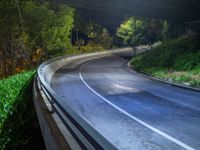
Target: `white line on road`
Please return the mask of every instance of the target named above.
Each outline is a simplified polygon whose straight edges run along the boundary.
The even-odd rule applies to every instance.
[[[83,78],[81,71],[81,68],[84,66],[81,66],[79,72],[79,76],[82,81],[87,88],[96,95],[103,100],[109,104],[113,107],[118,110],[122,113],[126,115],[132,119],[146,127],[160,135],[176,144],[183,148],[187,150],[195,150],[194,148],[186,144],[171,136],[152,126],[136,117],[127,112],[111,102],[107,99],[101,95],[91,87],[88,84]]]

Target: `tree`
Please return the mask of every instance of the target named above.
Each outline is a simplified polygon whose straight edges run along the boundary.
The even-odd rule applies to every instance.
[[[74,26],[76,33],[76,43],[80,50],[80,46],[84,46],[82,45],[86,44],[91,47],[92,46],[99,46],[105,49],[107,49],[111,47],[112,46],[112,42],[113,40],[109,33],[109,31],[105,28],[104,28],[99,24],[90,19],[86,20],[84,20],[82,16],[78,13],[76,13],[75,16],[75,26]],[[87,36],[86,40],[88,39],[89,39],[88,43],[87,40],[86,42],[82,39],[79,38],[78,33],[79,33],[83,34]]]
[[[162,35],[163,39],[176,38],[182,36],[187,30],[186,26],[183,24],[172,22],[168,21],[164,21],[162,25],[163,29],[162,27]]]
[[[132,18],[128,18],[124,23],[123,22],[120,26],[117,30],[117,31],[116,35],[120,38],[123,43],[129,46],[135,47],[136,45],[145,44],[151,45],[153,43],[162,39],[163,35],[166,34],[166,33],[168,29],[167,23],[161,20],[152,19],[140,18],[130,17]],[[163,26],[164,25],[166,26]]]
[[[108,30],[106,28],[102,28],[95,38],[94,37],[93,42],[94,44],[102,46],[104,49],[108,49],[111,48],[113,40],[113,39],[110,35]]]
[[[0,70],[1,74],[6,75],[14,73],[16,68],[22,67],[27,65],[30,61],[30,57],[37,54],[37,57],[32,58],[32,61],[34,61],[38,64],[44,53],[47,59],[47,57],[54,55],[65,53],[71,46],[70,36],[71,30],[73,26],[74,9],[71,8],[65,5],[53,4],[49,3],[29,1],[12,0],[0,1],[0,7],[1,11],[0,16],[0,58]]]
[[[42,3],[43,5],[36,3],[30,2],[26,2],[28,3],[24,9],[26,23],[25,21],[26,28],[26,32],[30,35],[27,36],[29,37],[28,41],[29,45],[32,50],[40,48],[42,51],[46,50],[45,51],[46,56],[51,55],[57,53],[62,53],[71,47],[71,43],[70,36],[73,25],[73,18],[74,10],[64,5],[51,5],[47,3]]]
[[[89,38],[92,39],[96,38],[100,32],[101,32],[102,28],[99,24],[96,23],[91,20],[89,20],[86,26],[86,30],[85,31]]]
[[[148,45],[152,45],[151,44],[162,39],[163,22],[163,21],[155,19],[145,19],[146,24],[145,35],[145,41]]]
[[[87,34],[85,28],[86,30],[86,22],[77,10],[74,17],[74,29],[76,36],[76,42],[74,42],[78,45],[78,49],[80,49],[80,46],[84,43],[85,43],[84,39],[80,39],[79,36],[79,32],[84,33],[82,34]]]
[[[16,64],[17,61],[16,57],[21,51],[22,45],[20,36],[22,35],[21,21],[20,20],[18,12],[18,8],[16,4],[16,1],[10,0],[6,1],[0,1],[0,11],[1,9],[0,18],[0,47],[1,57],[0,61],[1,65],[1,75],[4,76],[14,71]]]
[[[117,32],[116,35],[121,39],[123,43],[127,45],[132,47],[134,51],[135,54],[135,47],[140,44],[143,44],[145,37],[144,32],[145,34],[145,26],[144,22],[140,21],[142,20],[136,19],[135,17],[131,17],[129,18],[128,18],[125,22],[121,24],[119,28],[117,28]]]
[[[130,17],[132,18],[128,18],[125,22],[121,24],[119,28],[117,28],[117,32],[116,34],[120,39],[121,37],[122,42],[127,45],[130,46],[134,47],[135,46],[143,42],[144,37],[144,33],[145,25],[141,20],[134,18],[136,17]]]

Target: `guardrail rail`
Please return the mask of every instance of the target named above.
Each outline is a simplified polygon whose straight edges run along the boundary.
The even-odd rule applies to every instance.
[[[47,149],[70,149],[99,150],[104,149],[113,150],[117,148],[108,141],[89,124],[71,109],[69,105],[68,107],[64,102],[54,91],[51,87],[50,84],[53,75],[58,69],[67,64],[82,59],[86,60],[94,59],[94,57],[101,57],[107,55],[118,53],[126,51],[130,51],[130,48],[125,48],[123,49],[112,50],[106,51],[93,53],[89,54],[85,54],[76,56],[67,56],[55,58],[51,60],[45,62],[39,66],[35,79],[33,91],[34,93],[34,101],[38,118],[44,139],[45,143]]]

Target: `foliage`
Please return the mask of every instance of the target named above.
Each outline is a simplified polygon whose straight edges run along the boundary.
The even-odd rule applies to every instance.
[[[0,1],[0,7],[1,11],[0,16],[1,20],[0,21],[0,66],[4,67],[0,69],[4,76],[14,73],[16,67],[20,68],[27,67],[28,65],[36,63],[37,65],[41,60],[43,58],[48,58],[58,54],[62,54],[71,48],[71,41],[70,37],[73,26],[74,9],[71,8],[65,5],[55,4],[44,2],[38,2],[30,0],[28,1],[18,1],[19,8],[17,5],[17,1],[13,0],[9,0],[7,1]],[[38,49],[41,53],[37,53]]]
[[[157,41],[165,39],[176,38],[181,36],[185,33],[186,29],[186,28],[184,25],[172,22],[155,19],[142,18],[130,17],[131,18],[127,18],[117,29],[116,36],[118,37],[117,39],[117,43],[123,42],[126,45],[134,47],[134,46],[144,44],[151,44],[156,42]]]
[[[143,55],[138,57],[134,60],[138,62],[136,66],[134,67],[140,67],[138,68],[145,67],[169,67],[173,68],[177,70],[189,70],[193,69],[199,65],[200,53],[199,55],[200,44],[197,38],[179,38],[177,39],[169,40],[165,41],[159,46],[155,48]],[[138,63],[140,62],[141,64]]]
[[[75,14],[75,18],[74,29],[76,32],[76,45],[78,45],[80,50],[80,46],[86,47],[91,47],[91,45],[97,45],[97,47],[100,46],[104,49],[108,49],[112,47],[113,43],[113,39],[110,34],[108,30],[104,27],[103,27],[99,24],[90,19],[86,20],[88,19],[83,20],[85,19],[77,12]],[[82,40],[79,36],[79,33],[86,35],[87,38],[83,39]]]
[[[163,39],[162,30],[163,32],[163,22],[165,21],[154,19],[144,19],[145,25],[145,31],[144,36],[145,34],[145,40],[144,38],[145,43],[150,44],[151,44]]]
[[[16,65],[15,63],[19,60],[17,59],[16,58],[16,57],[20,57],[19,53],[23,52],[22,47],[25,46],[21,43],[22,39],[20,38],[22,34],[22,24],[20,20],[18,14],[18,10],[14,0],[10,0],[6,1],[4,0],[2,1],[0,1],[0,11],[1,9],[0,18],[0,61],[1,71],[2,75],[7,74],[9,74],[10,71],[14,72]]]
[[[100,45],[95,44],[91,43],[90,43],[85,46],[81,46],[80,51],[81,49],[82,53],[89,53],[97,51],[101,51],[105,49]]]
[[[62,53],[71,47],[71,42],[69,37],[71,33],[72,32],[70,32],[73,26],[73,18],[74,10],[64,5],[57,5],[46,3],[42,3],[42,4],[29,1],[24,8],[24,19],[25,19],[24,23],[26,28],[24,29],[28,35],[28,41],[30,48],[31,49],[35,49],[39,48],[46,51],[47,54],[51,55],[57,53]]]
[[[150,51],[137,57],[132,59],[132,64],[136,70],[139,70],[160,78],[167,78],[172,80],[175,82],[188,82],[192,85],[195,86],[199,86],[200,84],[200,43],[198,38],[196,37],[183,37],[185,38],[181,38],[169,40],[164,41],[163,43]]]
[[[100,46],[104,49],[108,49],[112,47],[113,38],[111,37],[107,29],[106,28],[102,28],[101,30],[96,37],[97,38],[92,39],[94,40],[90,42],[94,45]]]
[[[12,137],[12,128],[10,128],[8,127],[13,126],[12,124],[15,120],[17,123],[13,125],[15,126],[19,126],[16,124],[20,123],[19,117],[14,120],[9,117],[17,115],[15,114],[18,113],[23,113],[21,112],[16,112],[18,111],[17,109],[25,106],[25,99],[22,100],[23,96],[21,98],[20,95],[21,93],[27,83],[28,80],[32,77],[35,72],[36,71],[29,71],[23,73],[8,77],[7,79],[0,80],[0,98],[1,96],[0,103],[0,108],[1,106],[0,113],[0,149],[4,149],[7,144],[8,143],[12,140],[14,140],[10,137]],[[13,137],[13,138],[17,138],[15,137]]]
[[[7,118],[8,114],[12,114],[14,109],[13,106],[18,95],[25,84],[28,80],[34,73],[34,71],[28,71],[30,72],[25,72],[21,74],[13,75],[15,76],[10,76],[10,77],[6,79],[0,80],[0,98],[1,96],[0,105],[1,109],[0,110],[0,128],[1,128],[4,122]]]
[[[86,53],[90,53],[100,51],[106,50],[100,45],[98,45],[91,43],[87,43],[89,44],[81,46],[78,48],[77,46],[73,46],[69,51],[68,50],[66,54],[69,55],[76,55]]]
[[[136,17],[132,17],[128,19],[122,24],[120,26],[117,30],[117,36],[121,38],[124,43],[130,46],[139,45],[142,40],[144,35],[142,34],[144,33],[143,28],[144,30],[144,25],[142,21],[138,19],[134,18]]]
[[[163,25],[161,33],[162,37],[162,39],[167,39],[180,37],[184,35],[186,33],[187,29],[185,25],[178,23],[166,21],[164,21],[162,27]]]
[[[91,20],[89,20],[86,26],[86,27],[85,31],[88,36],[90,39],[95,39],[93,38],[97,37],[98,33],[101,32],[101,26],[100,25],[96,23]]]
[[[163,24],[163,28],[161,33],[163,37],[163,39],[167,39],[167,38],[169,35],[169,27],[170,29],[169,24],[167,21],[164,21]]]
[[[123,43],[129,46],[135,47],[135,46],[143,44],[150,44],[156,41],[160,40],[161,36],[162,28],[162,21],[153,19],[146,19],[142,18],[130,17],[123,22],[117,30],[117,34],[116,32],[117,37],[119,37]]]

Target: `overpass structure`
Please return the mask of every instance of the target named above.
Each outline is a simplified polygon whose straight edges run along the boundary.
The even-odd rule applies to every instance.
[[[164,19],[179,22],[183,22],[195,31],[199,33],[200,33],[200,11],[199,7],[200,5],[200,1],[198,0],[50,0],[50,1],[59,3],[65,3],[69,5],[74,7],[100,11],[115,13],[127,15],[139,16],[156,18],[160,19]]]

